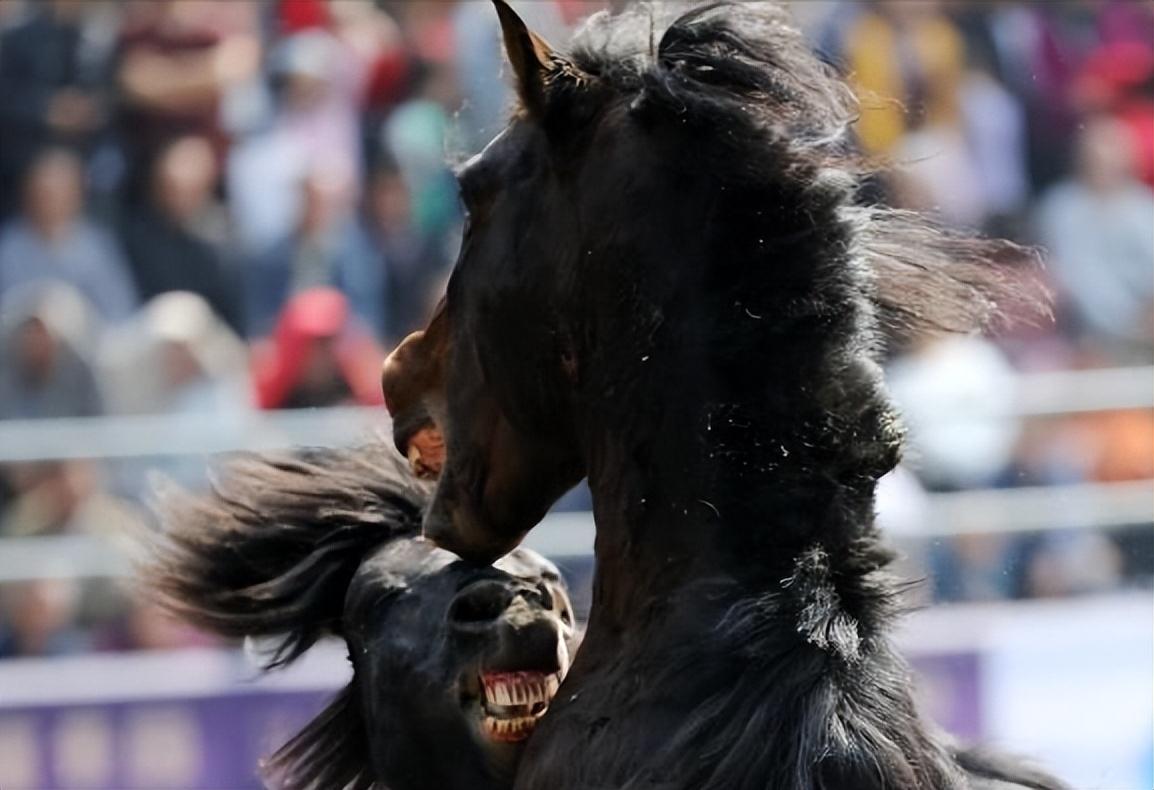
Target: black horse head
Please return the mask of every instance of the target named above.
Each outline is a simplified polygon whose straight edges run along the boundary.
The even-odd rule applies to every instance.
[[[395,790],[507,787],[511,784],[522,747],[557,690],[575,647],[573,614],[557,568],[535,553],[520,548],[488,567],[468,563],[418,536],[424,495],[391,452],[378,447],[339,451],[309,451],[281,457],[249,456],[236,459],[222,471],[211,495],[198,498],[171,492],[164,497],[166,535],[148,575],[170,609],[194,624],[231,637],[272,637],[278,640],[269,667],[290,663],[325,633],[340,636],[347,642],[354,678],[329,707],[271,758],[265,770],[277,786],[290,789],[386,787]]]
[[[653,454],[672,467],[670,486],[702,481],[688,501],[713,501],[712,480],[739,482],[771,460],[726,452],[735,431],[793,414],[798,434],[776,437],[779,446],[842,479],[859,478],[866,487],[897,462],[901,431],[882,393],[875,361],[878,328],[908,326],[966,330],[984,323],[1000,290],[997,272],[981,264],[1010,245],[957,237],[904,213],[858,205],[855,188],[867,168],[852,155],[848,130],[857,110],[848,89],[815,58],[783,9],[770,3],[642,4],[620,15],[598,14],[578,33],[568,56],[551,48],[498,0],[505,44],[522,101],[509,127],[458,173],[469,224],[444,302],[427,330],[408,338],[385,364],[384,385],[390,408],[398,419],[413,410],[429,413],[445,435],[447,458],[425,528],[431,539],[471,559],[492,559],[510,550],[569,486],[614,464],[605,436],[624,437],[625,454]],[[685,458],[659,438],[709,433]]]

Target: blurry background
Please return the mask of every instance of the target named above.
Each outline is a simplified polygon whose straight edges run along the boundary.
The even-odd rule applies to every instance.
[[[369,0],[40,0],[0,0],[0,788],[241,788],[258,786],[253,766],[343,680],[341,649],[318,650],[299,667],[260,682],[244,653],[168,620],[131,583],[130,546],[151,527],[147,506],[153,471],[199,488],[208,454],[227,450],[354,442],[387,428],[376,380],[384,350],[425,318],[454,260],[461,220],[449,165],[478,149],[502,124],[508,105],[495,17],[488,2]],[[794,10],[817,51],[848,74],[863,98],[859,145],[900,167],[869,187],[870,199],[933,212],[949,224],[1043,246],[1056,320],[1011,328],[992,338],[948,337],[894,350],[889,361],[892,388],[912,428],[907,464],[883,482],[881,519],[907,556],[901,571],[927,580],[910,595],[926,608],[907,619],[900,639],[921,675],[927,710],[958,735],[1033,755],[1080,788],[1152,788],[1154,699],[1151,590],[1154,572],[1154,3],[1145,0],[795,1]],[[587,495],[579,489],[533,537],[536,546],[560,559],[580,591],[589,579],[592,532]],[[532,26],[554,42],[602,1],[537,0],[515,3]]]

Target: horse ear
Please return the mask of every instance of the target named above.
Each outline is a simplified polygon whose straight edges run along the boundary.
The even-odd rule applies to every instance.
[[[544,107],[546,85],[558,74],[572,74],[576,71],[560,57],[544,39],[529,29],[520,17],[505,0],[493,0],[501,25],[505,49],[514,71],[517,90],[523,104],[531,113],[539,113]]]

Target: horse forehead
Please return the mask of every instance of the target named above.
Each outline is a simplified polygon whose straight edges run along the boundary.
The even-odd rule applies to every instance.
[[[456,556],[440,548],[422,537],[414,536],[393,541],[383,546],[363,563],[357,573],[358,586],[366,590],[383,587],[400,589],[409,587],[418,580],[440,574],[456,560]]]

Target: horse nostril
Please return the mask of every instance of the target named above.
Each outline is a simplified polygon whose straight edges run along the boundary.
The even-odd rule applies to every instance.
[[[450,605],[448,617],[453,624],[462,625],[478,625],[494,621],[505,612],[513,597],[503,584],[488,582],[480,582],[469,587],[459,593]]]

